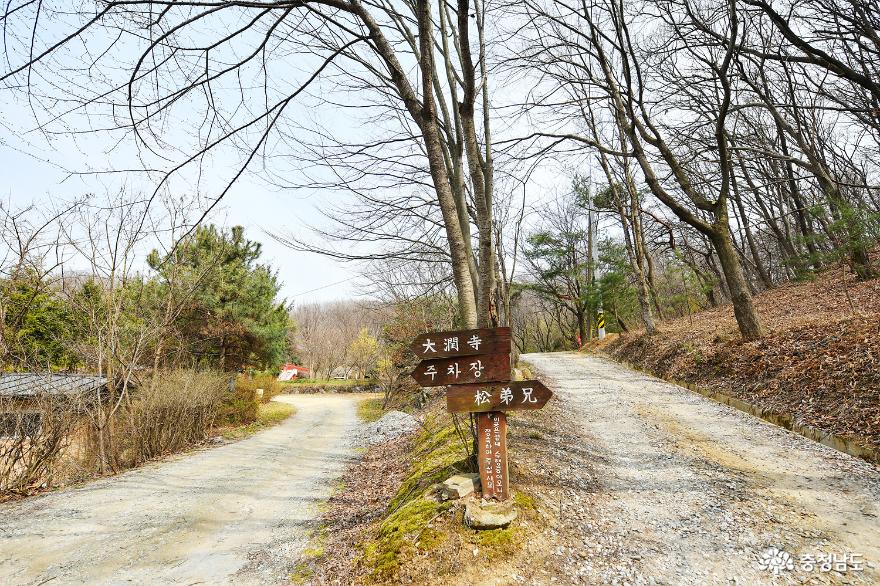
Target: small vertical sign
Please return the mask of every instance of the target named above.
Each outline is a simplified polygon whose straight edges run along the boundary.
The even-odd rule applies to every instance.
[[[506,415],[502,412],[477,413],[478,452],[481,481],[483,489],[483,496],[489,498],[495,498],[500,501],[505,501],[509,494],[506,441],[507,430]]]

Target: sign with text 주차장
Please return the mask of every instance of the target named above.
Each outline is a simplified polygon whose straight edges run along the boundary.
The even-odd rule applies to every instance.
[[[492,354],[422,361],[410,375],[422,386],[427,387],[485,382],[504,381],[510,378],[510,359],[509,354]]]

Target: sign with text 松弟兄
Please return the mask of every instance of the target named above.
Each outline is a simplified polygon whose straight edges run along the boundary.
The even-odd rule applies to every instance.
[[[465,330],[433,332],[422,334],[415,338],[410,347],[412,351],[419,359],[426,360],[454,357],[490,354],[510,354],[511,348],[510,327],[500,327]]]
[[[528,381],[514,381],[492,384],[476,384],[453,386],[448,387],[446,392],[447,408],[449,412],[455,413],[521,410],[534,410],[541,409],[552,396],[552,392],[539,381],[534,380]]]

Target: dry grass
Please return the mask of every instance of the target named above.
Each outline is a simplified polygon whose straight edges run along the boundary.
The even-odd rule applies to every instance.
[[[296,408],[292,405],[278,401],[274,401],[269,403],[262,404],[258,407],[257,418],[254,422],[241,426],[233,427],[222,430],[221,434],[224,438],[234,440],[242,439],[262,430],[275,425],[283,421],[296,413]]]
[[[381,418],[384,413],[383,404],[384,402],[382,398],[370,398],[362,400],[358,403],[357,410],[358,417],[365,422],[374,422]]]
[[[684,381],[728,394],[781,415],[792,415],[796,421],[880,447],[880,279],[859,283],[838,268],[821,274],[815,281],[787,284],[757,296],[754,300],[767,334],[759,341],[745,342],[740,339],[731,306],[720,307],[677,320],[662,323],[659,335],[649,338],[642,333],[624,334],[605,343],[601,349],[613,357],[625,360],[660,377]]]

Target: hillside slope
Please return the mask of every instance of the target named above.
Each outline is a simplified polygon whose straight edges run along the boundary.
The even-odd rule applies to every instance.
[[[815,281],[782,285],[754,298],[766,332],[764,339],[745,343],[739,337],[731,306],[727,305],[673,321],[662,322],[658,336],[648,337],[638,332],[620,335],[601,346],[610,355],[664,378],[683,381],[732,396],[780,415],[790,415],[797,422],[858,440],[880,449],[880,279],[859,283],[839,269],[822,273]]]

